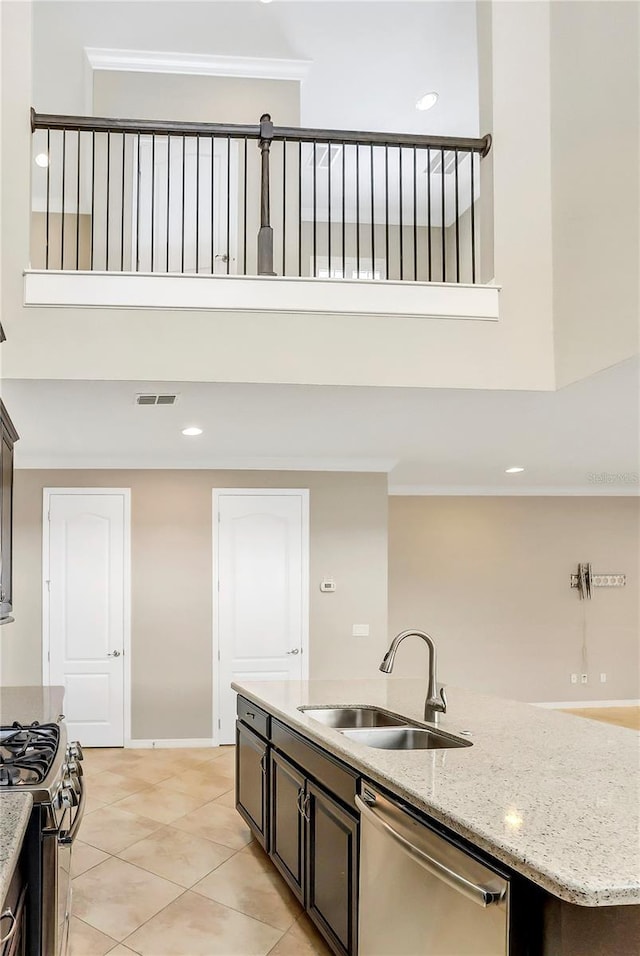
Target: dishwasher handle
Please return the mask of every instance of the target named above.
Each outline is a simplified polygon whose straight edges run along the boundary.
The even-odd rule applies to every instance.
[[[370,821],[373,826],[382,831],[399,845],[413,859],[429,872],[452,888],[480,906],[485,908],[502,900],[506,893],[506,886],[496,889],[477,884],[456,872],[439,860],[417,847],[379,815],[373,807],[365,801],[357,794],[354,801],[361,813]]]

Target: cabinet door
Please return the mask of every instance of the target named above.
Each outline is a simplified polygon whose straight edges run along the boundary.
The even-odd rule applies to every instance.
[[[357,892],[358,870],[358,821],[340,807],[325,791],[309,781],[307,787],[308,797],[305,808],[308,820],[307,825],[306,866],[307,911],[334,951],[345,956],[354,956],[357,952]]]
[[[268,746],[263,740],[239,722],[236,722],[236,808],[252,830],[256,838],[264,848],[268,848]]]
[[[303,903],[304,897],[304,818],[302,814],[302,802],[305,796],[305,777],[283,757],[272,750],[270,757],[271,807],[270,856],[298,899]]]

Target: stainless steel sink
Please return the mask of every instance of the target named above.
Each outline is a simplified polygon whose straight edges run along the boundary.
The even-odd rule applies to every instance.
[[[346,737],[371,748],[393,750],[423,750],[457,748],[471,746],[472,742],[458,738],[435,731],[413,726],[401,726],[388,729],[370,729],[362,728],[347,729],[339,731]]]
[[[355,707],[349,708],[328,707],[324,708],[313,708],[301,707],[300,710],[310,717],[326,725],[336,729],[398,727],[407,725],[407,720],[401,716],[392,714],[376,708]]]

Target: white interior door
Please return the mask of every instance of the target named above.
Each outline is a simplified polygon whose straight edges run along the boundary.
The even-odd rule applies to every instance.
[[[213,713],[219,719],[219,743],[234,742],[235,695],[230,686],[232,680],[299,680],[308,677],[308,490],[286,490],[227,490],[214,492],[214,615],[216,623],[217,647],[218,697]]]
[[[127,641],[128,547],[128,491],[102,489],[97,493],[77,489],[45,490],[44,551],[44,591],[45,683],[65,686],[64,711],[68,721],[70,737],[88,746],[122,746],[124,742],[125,646]]]

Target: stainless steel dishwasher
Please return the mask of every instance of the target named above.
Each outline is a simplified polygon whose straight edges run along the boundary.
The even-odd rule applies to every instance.
[[[507,876],[491,868],[371,786],[363,784],[356,800],[361,816],[359,919],[359,956],[504,956],[509,953],[509,922],[510,884]]]

